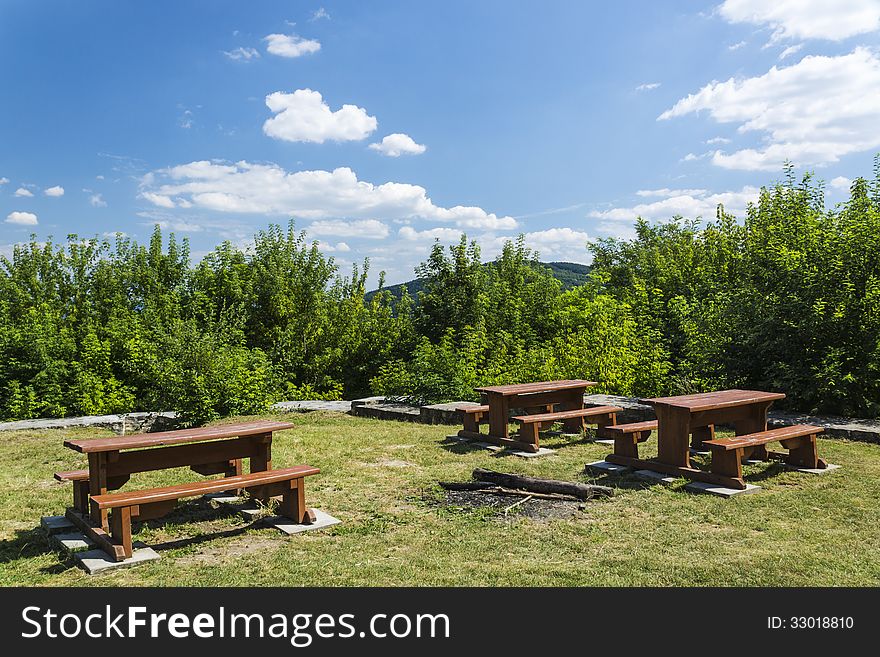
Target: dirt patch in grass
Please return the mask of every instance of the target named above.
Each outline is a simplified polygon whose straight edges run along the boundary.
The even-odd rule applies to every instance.
[[[527,498],[522,496],[482,491],[444,491],[444,497],[438,502],[439,506],[469,509],[478,509],[495,511],[494,519],[503,520],[518,517],[524,517],[536,520],[565,519],[575,516],[582,510],[584,503],[579,501],[553,500],[541,498]]]
[[[262,556],[269,552],[275,551],[280,545],[279,537],[258,536],[250,534],[245,536],[224,542],[218,545],[205,544],[199,548],[197,552],[176,557],[177,564],[186,566],[225,563],[252,554]]]

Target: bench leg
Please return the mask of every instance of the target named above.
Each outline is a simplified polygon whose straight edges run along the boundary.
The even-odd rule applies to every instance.
[[[707,451],[707,448],[704,446],[703,441],[708,440],[714,440],[715,436],[715,430],[714,425],[706,425],[708,426],[693,428],[691,436],[691,448],[696,451]]]
[[[520,432],[520,441],[526,443],[534,444],[536,452],[539,444],[539,423],[529,423],[521,425]]]
[[[463,427],[465,431],[476,433],[479,433],[479,422],[483,413],[463,413]]]
[[[280,515],[290,518],[300,524],[311,524],[315,522],[316,518],[314,511],[306,506],[303,479],[299,479],[290,481],[290,488],[286,490],[282,498],[279,508]]]
[[[734,449],[732,450],[713,450],[711,458],[711,472],[723,476],[741,480],[743,475],[742,470],[743,449]]]
[[[110,515],[110,533],[115,542],[122,546],[124,558],[131,558],[133,554],[131,524],[131,507],[122,507],[114,509]]]
[[[73,507],[85,515],[89,515],[89,484],[88,480],[84,480],[80,481],[73,481]]]
[[[816,434],[802,437],[792,440],[782,441],[783,447],[789,450],[786,463],[793,466],[813,469],[817,468],[824,467],[824,463],[818,456]]]
[[[638,446],[637,448],[639,434],[625,434],[614,437],[614,454],[620,456],[631,458],[638,458]]]

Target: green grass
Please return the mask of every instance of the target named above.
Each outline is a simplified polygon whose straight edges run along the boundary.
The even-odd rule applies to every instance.
[[[543,444],[558,448],[554,456],[527,460],[443,443],[452,428],[362,419],[341,414],[315,413],[288,416],[297,428],[276,434],[272,453],[277,467],[305,463],[321,467],[321,474],[309,479],[307,501],[344,521],[335,528],[287,537],[273,529],[249,527],[239,516],[198,501],[186,501],[167,519],[136,527],[137,537],[161,551],[161,560],[91,578],[51,547],[38,527],[40,516],[61,513],[70,500],[70,488],[51,479],[54,470],[84,467],[83,456],[62,447],[62,438],[110,435],[96,430],[15,432],[0,434],[0,585],[123,586],[152,585],[466,585],[489,586],[569,585],[730,586],[876,586],[880,581],[880,446],[839,440],[820,440],[820,455],[844,468],[821,476],[787,472],[777,464],[747,467],[747,479],[763,486],[760,492],[727,500],[682,491],[683,481],[668,488],[625,477],[602,480],[617,488],[614,498],[590,501],[570,519],[500,518],[497,513],[446,506],[438,480],[467,480],[475,466],[570,480],[584,480],[583,463],[604,457],[609,447],[550,437]],[[193,479],[192,472],[177,470],[135,476],[130,486],[165,485]],[[654,437],[643,448],[649,456],[656,445]]]

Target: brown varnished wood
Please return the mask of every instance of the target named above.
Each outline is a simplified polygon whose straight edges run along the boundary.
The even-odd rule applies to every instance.
[[[91,522],[89,516],[81,514],[74,509],[68,508],[64,516],[69,520],[99,547],[105,551],[112,558],[117,561],[121,561],[125,558],[123,548],[120,544],[115,544],[107,531]]]
[[[558,411],[550,413],[542,413],[530,415],[518,416],[512,418],[516,421],[525,424],[539,423],[551,421],[556,421],[574,418],[586,418],[594,416],[607,416],[610,414],[622,411],[622,408],[611,406],[598,406],[578,409]]]
[[[504,396],[508,396],[539,393],[544,392],[553,392],[562,390],[592,387],[598,384],[596,382],[583,380],[562,380],[556,381],[539,382],[496,386],[476,388],[477,392],[499,394]]]
[[[720,438],[708,441],[704,443],[715,451],[734,450],[741,447],[748,447],[797,438],[819,434],[823,431],[822,427],[807,425],[793,425],[785,427],[727,438]]]
[[[208,493],[227,491],[233,489],[267,484],[317,474],[321,471],[317,468],[305,464],[291,467],[252,473],[235,477],[229,477],[144,490],[109,493],[92,497],[93,506],[103,509],[107,509],[172,500],[201,495]]]
[[[116,461],[107,463],[108,475],[129,474],[181,467],[223,463],[225,468],[225,463],[233,459],[247,458],[263,454],[265,450],[262,444],[250,438],[234,438],[209,442],[184,444],[119,453]],[[217,470],[209,474],[216,474],[225,470]]]
[[[269,433],[294,428],[292,423],[269,421],[260,421],[248,423],[233,424],[163,432],[149,433],[107,438],[68,440],[64,442],[64,446],[83,453],[108,452],[213,440]]]
[[[614,454],[609,454],[604,458],[607,462],[639,469],[651,470],[689,479],[743,490],[747,487],[743,480],[725,476],[691,467],[678,467],[653,459],[630,458]]]
[[[732,407],[750,405],[756,403],[777,401],[785,398],[785,394],[750,390],[731,389],[720,391],[670,397],[642,399],[643,402],[656,406],[668,406],[686,409],[692,412],[714,410]]]

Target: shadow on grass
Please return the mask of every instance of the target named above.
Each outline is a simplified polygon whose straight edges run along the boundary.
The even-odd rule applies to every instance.
[[[0,563],[7,563],[46,554],[55,551],[41,527],[31,529],[23,530],[16,530],[14,538],[0,541]]]

